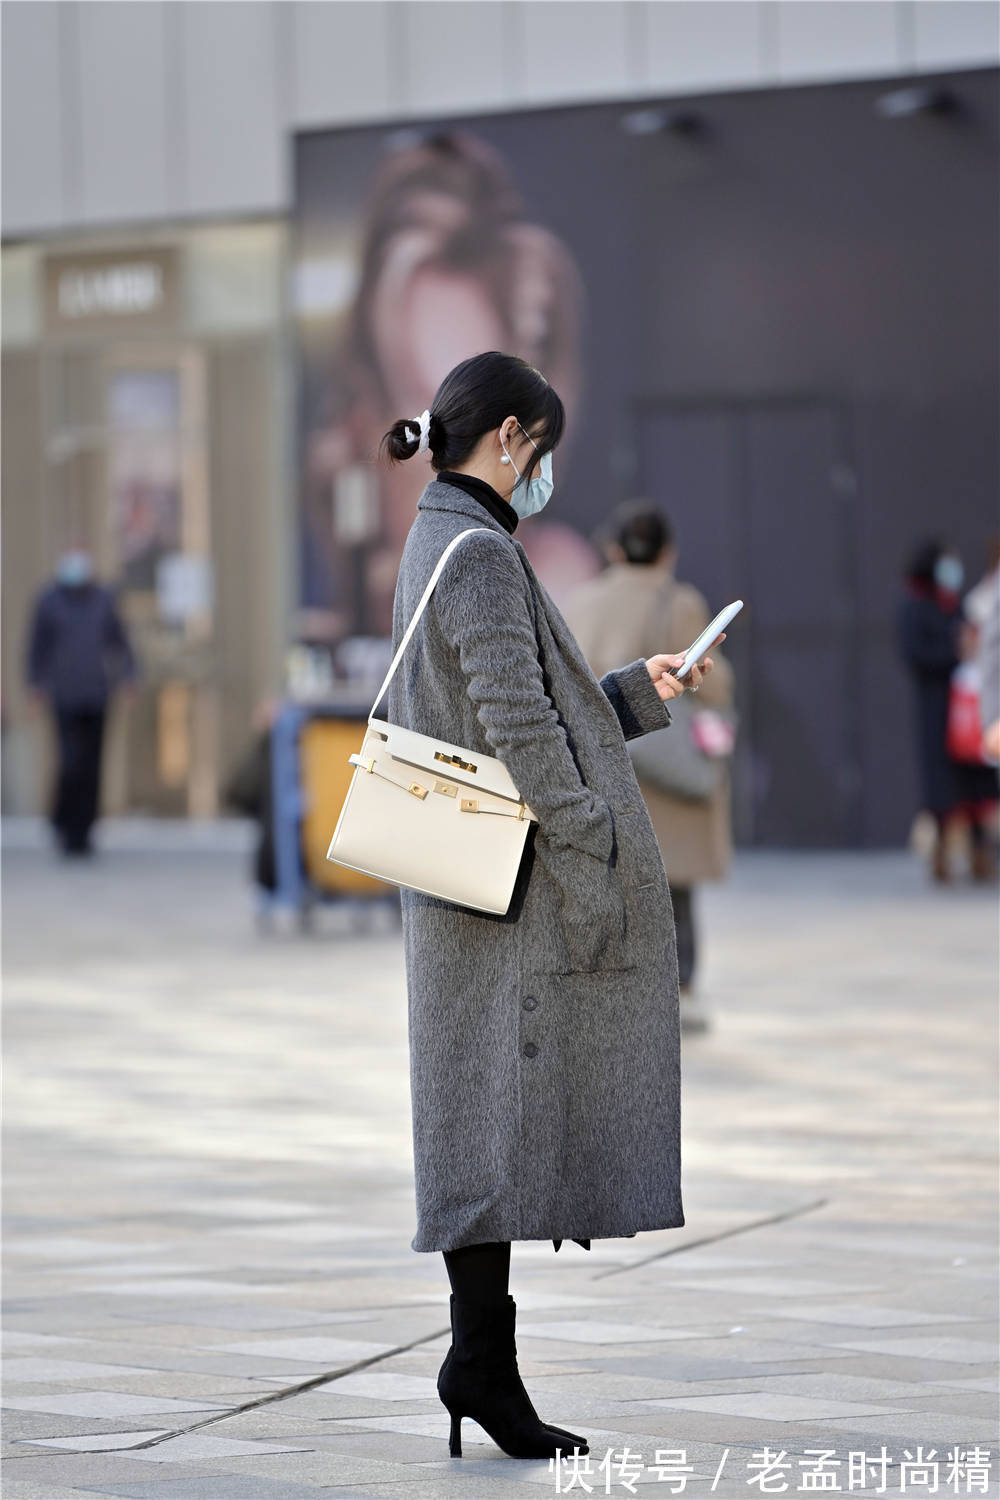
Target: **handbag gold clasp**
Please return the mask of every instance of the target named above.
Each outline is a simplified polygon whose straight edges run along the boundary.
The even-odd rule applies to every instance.
[[[409,784],[408,791],[417,797],[421,800],[426,797],[428,793],[428,789],[418,782],[414,781]]]
[[[471,798],[462,798],[460,801],[460,810],[463,812],[478,812],[478,800]]]
[[[434,751],[434,758],[473,774],[477,772],[477,767],[473,764],[464,762],[458,754],[449,754],[439,751]]]

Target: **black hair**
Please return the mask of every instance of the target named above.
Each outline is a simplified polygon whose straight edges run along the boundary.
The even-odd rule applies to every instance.
[[[429,443],[432,466],[436,473],[465,463],[482,437],[513,414],[526,434],[530,432],[537,447],[523,472],[526,483],[543,456],[558,446],[566,423],[563,402],[541,373],[520,357],[491,350],[474,356],[455,366],[440,384],[430,408]],[[419,420],[412,418],[397,420],[381,439],[379,452],[393,462],[408,459],[419,450]],[[544,423],[539,434],[530,430]]]
[[[612,517],[612,536],[624,552],[628,563],[647,565],[654,562],[663,548],[673,544],[673,529],[669,518],[657,507],[646,500],[634,500],[619,506]]]
[[[941,538],[929,538],[920,543],[913,552],[906,568],[906,577],[918,582],[930,582],[933,578],[935,567],[940,557],[949,550]]]

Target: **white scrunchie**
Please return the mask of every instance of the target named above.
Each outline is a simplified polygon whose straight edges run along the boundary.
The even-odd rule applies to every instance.
[[[419,445],[417,450],[418,454],[427,451],[429,444],[430,410],[426,408],[418,419],[414,419],[414,424],[419,428]],[[417,439],[418,433],[413,431],[410,424],[406,424],[405,429],[408,440],[412,442]]]

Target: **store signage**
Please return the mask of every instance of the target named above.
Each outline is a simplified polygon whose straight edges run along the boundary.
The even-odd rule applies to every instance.
[[[173,248],[119,252],[98,252],[47,257],[45,262],[46,320],[48,332],[83,331],[101,334],[124,325],[162,330],[175,326],[177,311],[178,258]]]

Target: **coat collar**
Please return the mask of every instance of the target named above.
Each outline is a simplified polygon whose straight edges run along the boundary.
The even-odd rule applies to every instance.
[[[513,540],[510,533],[486,508],[470,495],[456,486],[435,479],[428,483],[416,504],[418,510],[442,511],[458,513],[494,530],[506,539]]]

